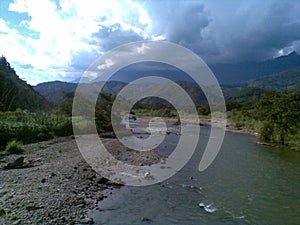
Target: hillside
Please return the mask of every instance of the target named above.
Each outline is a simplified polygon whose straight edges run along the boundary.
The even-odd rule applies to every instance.
[[[296,90],[300,88],[300,67],[298,67],[274,74],[257,79],[252,80],[238,84],[234,85],[225,85],[226,89],[222,87],[224,93],[226,90],[231,90],[230,94],[226,99],[235,101],[240,102],[254,101],[258,100],[258,96],[268,91],[274,91],[279,92],[285,90]]]
[[[72,83],[60,81],[55,81],[51,82],[47,82],[39,84],[33,88],[42,95],[49,101],[53,103],[58,104],[64,101],[65,99],[65,94],[67,93],[71,93],[75,92],[77,87],[77,83]],[[113,94],[113,95],[119,92],[126,84],[127,83],[116,81],[111,81],[106,83],[101,92],[101,93],[106,94]],[[88,84],[89,83],[84,83],[81,85],[85,85],[88,91],[91,88],[95,89],[94,85]]]
[[[77,85],[76,83],[71,83],[59,81],[54,81],[52,82],[47,82],[39,84],[38,85],[33,87],[34,89],[35,90],[45,97],[47,100],[53,103],[59,103],[63,101],[64,99],[64,93],[75,92]]]
[[[13,68],[12,68],[3,55],[0,59],[0,111],[13,111],[17,109],[26,109],[31,111],[35,111],[45,109],[50,106],[46,99],[41,95],[37,92],[29,85],[24,81],[20,79]]]
[[[300,87],[300,67],[292,69],[286,71],[275,74],[257,79],[249,81],[247,83],[249,87],[254,87],[263,89],[267,90],[271,90],[280,91],[286,89],[296,89]]]

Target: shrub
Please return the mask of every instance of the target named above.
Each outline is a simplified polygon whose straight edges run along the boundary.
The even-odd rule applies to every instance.
[[[60,121],[58,121],[55,125],[54,124],[52,129],[55,135],[60,136],[68,136],[73,134],[73,131],[72,122],[71,118],[61,118]]]
[[[23,143],[18,142],[14,140],[12,141],[11,141],[6,145],[5,150],[5,154],[20,154],[24,153],[25,150],[22,144]]]

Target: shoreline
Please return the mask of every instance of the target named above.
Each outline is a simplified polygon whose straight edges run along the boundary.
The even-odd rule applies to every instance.
[[[37,143],[25,145],[25,153],[20,155],[15,155],[1,156],[0,161],[0,224],[6,225],[17,224],[93,224],[93,219],[88,217],[88,210],[97,208],[99,202],[108,197],[104,193],[113,193],[110,191],[120,186],[111,182],[94,171],[86,162],[79,151],[75,140],[71,137],[65,137]],[[118,159],[133,165],[148,165],[156,162],[162,158],[156,151],[152,150],[146,154],[131,150],[123,146],[117,139],[109,137],[104,138],[100,137],[110,152]],[[236,129],[229,124],[226,127],[226,131],[255,135],[254,131],[246,129]],[[12,163],[21,158],[23,158],[21,167],[7,169],[8,164]],[[200,118],[200,126],[211,126],[211,120]],[[178,120],[175,118],[166,118],[166,123],[172,125]],[[143,117],[141,122],[146,123],[148,118]],[[187,124],[192,124],[191,121],[183,121]]]
[[[78,149],[75,141],[71,137],[67,137],[23,146],[25,147],[25,153],[21,155],[10,155],[1,157],[1,162],[0,177],[1,181],[0,186],[0,224],[6,225],[17,224],[74,224],[78,223],[85,224],[89,224],[94,221],[87,216],[88,210],[97,207],[98,202],[107,197],[102,192],[107,189],[112,189],[115,185],[99,175],[85,162]],[[24,157],[24,165],[19,168],[5,169],[6,164],[13,162],[21,157]]]
[[[258,135],[258,133],[254,130],[242,127],[240,128],[234,127],[231,121],[227,120],[227,123],[225,131],[233,132],[238,133],[242,133],[252,135],[257,137]],[[205,118],[201,118],[200,116],[199,121],[199,125],[202,126],[212,126],[211,119]],[[171,125],[173,125],[177,123],[177,118],[167,117],[163,119],[165,119],[166,124]],[[188,120],[183,121],[184,124],[195,124],[195,121],[186,119]],[[139,117],[142,119],[146,121],[150,120],[152,118],[150,117]],[[223,128],[217,124],[216,122],[215,127],[219,128]]]
[[[25,153],[18,155],[13,155],[1,156],[0,161],[0,224],[6,225],[29,224],[93,224],[93,219],[88,217],[88,211],[92,209],[97,209],[98,203],[109,196],[114,188],[120,188],[121,185],[112,182],[98,174],[87,164],[80,152],[75,141],[72,137],[65,137],[27,145],[24,145]],[[146,154],[141,153],[125,148],[117,139],[107,138],[102,138],[103,143],[108,146],[108,151],[117,158],[133,165],[146,165],[155,163],[161,157],[154,151],[150,151]],[[8,168],[8,164],[12,165],[21,158],[23,159],[21,164],[16,167]]]

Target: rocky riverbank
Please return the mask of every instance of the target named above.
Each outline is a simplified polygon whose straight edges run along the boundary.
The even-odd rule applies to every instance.
[[[90,166],[86,163],[77,147],[75,140],[71,137],[67,137],[25,146],[25,153],[21,155],[0,156],[0,224],[60,224],[93,223],[92,219],[87,217],[87,209],[97,208],[97,203],[107,197],[107,194],[113,193],[108,189],[116,188],[116,184],[114,184],[94,172]],[[156,151],[152,150],[146,152],[138,152],[128,149],[115,139],[104,135],[103,142],[110,152],[118,159],[133,165],[149,165],[159,161],[161,157]],[[226,130],[253,134],[251,130],[238,130],[234,128],[229,123]],[[200,119],[200,125],[205,126],[211,125],[209,119]],[[169,118],[166,124],[174,124],[178,120]],[[191,123],[188,120],[184,123]],[[148,122],[146,118],[143,122]]]
[[[97,202],[107,197],[103,190],[116,188],[117,186],[94,172],[90,166],[84,160],[77,147],[75,140],[69,137],[28,145],[25,146],[25,153],[21,155],[17,155],[1,156],[0,163],[0,224],[6,225],[17,224],[74,224],[79,223],[84,224],[93,222],[92,219],[87,217],[87,209],[97,208]],[[103,141],[110,149],[111,153],[118,158],[122,158],[132,164],[150,164],[158,160],[159,156],[153,151],[144,156],[138,154],[129,150],[123,151],[124,149],[116,139],[104,138]],[[105,191],[105,193],[112,193],[109,191]]]
[[[70,138],[64,138],[25,146],[26,152],[22,155],[13,155],[1,157],[0,184],[0,224],[62,224],[89,223],[93,220],[86,217],[86,209],[95,207],[97,202],[104,198],[102,191],[110,187],[105,184],[106,180],[95,173],[83,159],[77,148],[75,141]],[[6,165],[15,163],[21,157],[23,157],[23,168],[21,164],[18,169],[10,168]]]

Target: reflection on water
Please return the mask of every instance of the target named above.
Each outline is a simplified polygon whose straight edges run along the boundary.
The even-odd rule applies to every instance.
[[[201,131],[201,139],[197,151],[187,165],[173,177],[162,183],[145,187],[130,187],[126,186],[115,190],[108,190],[105,199],[99,203],[99,208],[90,212],[97,224],[228,224],[300,224],[300,157],[299,153],[257,145],[255,138],[247,135],[227,132],[221,151],[213,163],[206,171],[199,173],[198,166],[209,135],[209,128],[205,127]],[[176,145],[176,135],[172,134],[159,146],[161,153],[169,154],[170,145]]]

